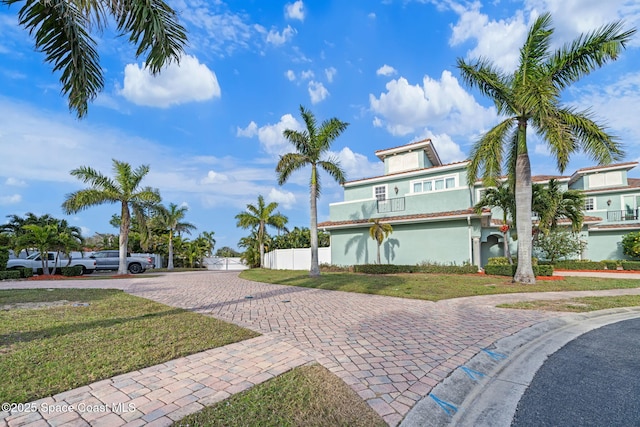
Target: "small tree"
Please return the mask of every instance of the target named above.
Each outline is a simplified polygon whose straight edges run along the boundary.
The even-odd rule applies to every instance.
[[[377,263],[381,264],[380,252],[380,248],[384,239],[388,237],[393,231],[392,226],[389,224],[380,222],[380,218],[375,219],[370,219],[369,222],[373,223],[369,230],[370,237],[375,240],[377,244]]]
[[[556,261],[562,259],[571,258],[580,254],[586,248],[586,242],[581,239],[580,234],[567,230],[555,229],[545,233],[540,233],[534,241],[534,249],[540,254],[540,258],[550,261],[552,264]]]
[[[628,256],[634,258],[640,258],[640,232],[632,232],[623,236],[622,243],[623,253]]]

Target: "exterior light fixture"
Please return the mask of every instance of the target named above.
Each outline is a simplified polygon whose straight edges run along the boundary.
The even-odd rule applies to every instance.
[[[394,189],[396,195],[397,195],[399,190],[397,186],[395,186]]]

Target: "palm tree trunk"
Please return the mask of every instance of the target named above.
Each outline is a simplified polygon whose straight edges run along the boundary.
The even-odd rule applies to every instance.
[[[168,252],[169,250],[168,257],[168,264],[167,269],[169,270],[173,270],[174,268],[174,262],[173,257],[174,257],[173,236],[173,232],[171,229],[169,237],[169,245]]]
[[[508,239],[508,231],[503,232],[503,244],[504,256],[507,258],[510,265],[513,263],[510,252],[509,244]]]
[[[517,269],[513,279],[514,282],[526,284],[535,284],[535,277],[533,272],[531,256],[532,256],[532,224],[531,217],[532,191],[530,161],[526,149],[517,156],[516,165],[516,189],[515,193],[516,201],[516,221],[518,240],[518,260]]]
[[[318,259],[318,244],[317,221],[317,173],[316,166],[312,164],[312,174],[310,194],[310,238],[311,254],[310,277],[319,277],[320,275]]]
[[[118,275],[122,275],[127,274],[127,258],[128,236],[130,225],[130,214],[127,202],[122,202],[121,222],[120,226],[119,247],[119,262]]]
[[[381,244],[379,243],[378,242],[377,249],[377,264],[381,264],[380,252],[380,248]]]
[[[259,244],[260,266],[260,268],[264,268],[264,255],[265,251],[264,246],[265,228],[265,224],[261,221],[259,228],[258,236]]]
[[[264,243],[262,242],[261,241],[259,246],[260,260],[260,268],[264,268],[264,262],[265,254]]]

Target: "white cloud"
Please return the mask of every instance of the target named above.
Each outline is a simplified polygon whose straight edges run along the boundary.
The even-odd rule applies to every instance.
[[[286,4],[285,9],[285,14],[286,18],[290,19],[294,19],[304,21],[305,17],[305,10],[304,5],[302,0],[298,0],[293,3]]]
[[[377,116],[373,119],[372,123],[374,127],[383,127],[384,125],[383,121],[378,117]]]
[[[384,119],[388,131],[394,135],[406,135],[420,129],[427,127],[433,128],[436,132],[454,135],[465,135],[485,128],[496,120],[495,108],[485,108],[478,104],[473,97],[460,86],[457,79],[448,71],[444,70],[439,80],[432,79],[428,76],[424,76],[422,84],[412,85],[403,77],[391,81],[386,84],[387,93],[380,93],[379,99],[370,93],[370,106],[373,113]],[[373,123],[382,124],[378,119]]]
[[[321,82],[310,81],[308,86],[308,90],[311,100],[312,104],[316,104],[326,99],[329,95],[328,91]]]
[[[296,197],[292,192],[288,191],[282,191],[272,187],[267,197],[267,202],[276,202],[281,206],[286,209],[290,209],[295,205],[296,201]]]
[[[216,172],[210,169],[207,173],[206,177],[202,178],[200,182],[202,184],[216,184],[225,183],[229,181],[229,177],[226,175],[222,173]]]
[[[296,31],[289,25],[281,31],[283,32],[279,32],[275,29],[270,30],[267,35],[266,38],[267,43],[274,44],[272,45],[279,46],[285,43],[292,38]]]
[[[353,180],[373,176],[382,175],[384,172],[384,164],[379,161],[370,162],[366,156],[362,154],[353,152],[349,147],[345,147],[338,152],[331,152],[330,155],[333,155],[339,162],[345,173],[347,180]]]
[[[0,196],[0,205],[8,205],[20,203],[22,200],[22,196],[19,194],[12,194],[14,195],[4,196]]]
[[[552,155],[549,151],[548,145],[541,143],[535,144],[534,151],[537,154],[549,157]]]
[[[27,185],[27,183],[23,180],[12,177],[8,177],[5,181],[5,185],[10,186],[23,187]]]
[[[172,105],[176,105],[194,101],[203,101],[220,97],[220,88],[215,74],[205,65],[200,63],[194,56],[186,55],[180,59],[180,64],[174,63],[170,64],[157,75],[152,75],[149,70],[134,64],[128,64],[125,68],[124,87],[119,93],[130,101],[138,105],[166,108]]]
[[[373,12],[370,13],[366,16],[370,19],[375,20],[376,18],[376,14]]]
[[[300,77],[302,80],[306,80],[314,78],[315,76],[314,72],[311,70],[305,70],[307,71],[303,71],[300,73]]]
[[[460,145],[454,142],[452,138],[447,133],[435,134],[427,129],[423,134],[415,138],[412,142],[415,142],[426,139],[431,139],[439,156],[443,163],[450,163],[465,160],[467,157],[461,149]]]
[[[328,82],[331,83],[332,83],[334,78],[337,73],[337,69],[333,67],[328,67],[330,68],[325,69],[325,74]]]
[[[275,157],[285,154],[293,150],[291,143],[283,136],[284,130],[289,129],[301,131],[304,129],[302,124],[295,119],[291,114],[286,114],[281,117],[279,122],[275,124],[268,124],[258,128],[255,122],[251,122],[249,126],[244,130],[238,130],[238,136],[252,137],[257,135],[259,141],[265,152]],[[250,127],[251,131],[247,131]]]
[[[285,73],[286,78],[290,81],[295,81],[296,78],[295,74],[293,70],[287,70]]]
[[[258,134],[258,129],[257,124],[253,121],[251,121],[247,127],[243,129],[239,127],[238,126],[236,135],[239,137],[246,137],[250,138]]]
[[[386,64],[383,65],[383,66],[379,68],[376,72],[377,75],[388,76],[394,75],[397,74],[397,70],[394,68]]]

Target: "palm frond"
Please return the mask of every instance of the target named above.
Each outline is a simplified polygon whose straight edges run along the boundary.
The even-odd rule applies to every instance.
[[[318,162],[318,166],[319,166],[326,172],[337,182],[342,185],[346,180],[345,173],[340,164],[339,160],[335,157],[331,157],[326,160]]]
[[[302,117],[305,124],[306,130],[308,134],[308,140],[313,143],[316,140],[317,124],[315,116],[312,112],[300,104],[299,109]]]
[[[287,129],[283,131],[283,136],[290,142],[294,145],[296,152],[311,157],[313,150],[310,140],[309,135],[306,130],[301,132],[296,130]]]
[[[87,209],[87,208],[105,203],[115,203],[119,201],[119,194],[97,189],[82,189],[67,195],[62,205],[63,211],[67,214],[72,214]]]
[[[276,168],[276,172],[278,173],[278,184],[283,185],[289,178],[292,173],[298,170],[311,163],[311,160],[306,156],[302,154],[296,153],[289,153],[281,156]]]
[[[470,163],[468,167],[468,185],[473,186],[480,175],[481,175],[486,186],[496,186],[497,180],[501,172],[503,156],[503,151],[506,144],[506,136],[513,125],[513,118],[508,118],[490,130],[478,141],[473,145],[470,155]]]
[[[498,111],[498,114],[508,114],[517,110],[515,106],[511,104],[512,98],[510,95],[510,78],[489,60],[485,58],[481,58],[472,63],[467,63],[464,59],[458,58],[457,62],[457,66],[461,73],[461,76],[465,84],[472,88],[476,88],[484,95],[492,99]]]
[[[319,154],[326,152],[330,147],[332,142],[337,138],[346,130],[350,123],[343,122],[338,119],[334,117],[323,122],[318,133],[317,137],[319,144]]]
[[[551,22],[551,16],[548,12],[539,16],[534,22],[530,28],[525,42],[520,51],[520,61],[518,69],[516,72],[516,81],[524,86],[528,86],[531,82],[537,80],[536,76],[548,55],[550,40],[553,30],[550,26]]]

